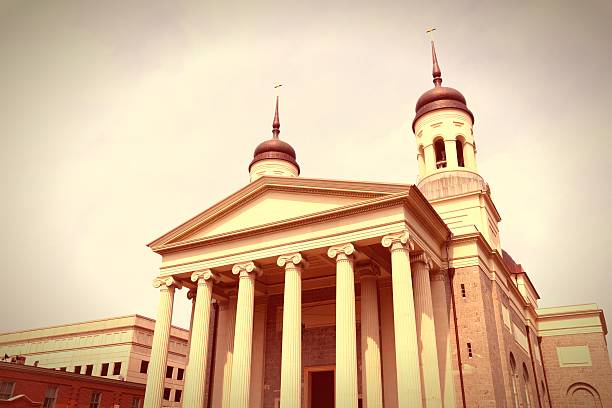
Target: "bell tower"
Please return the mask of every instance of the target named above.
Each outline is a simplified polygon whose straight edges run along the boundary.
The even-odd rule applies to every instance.
[[[431,42],[433,68],[432,72],[434,87],[426,92],[418,99],[415,109],[416,114],[412,125],[417,145],[418,179],[417,186],[434,207],[455,235],[479,231],[493,248],[500,250],[498,223],[501,219],[493,203],[489,186],[478,172],[475,142],[473,131],[474,114],[468,109],[466,99],[461,92],[453,88],[442,86],[442,74],[438,63],[434,41]]]

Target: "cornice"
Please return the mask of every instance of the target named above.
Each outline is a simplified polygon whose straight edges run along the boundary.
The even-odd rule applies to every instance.
[[[144,390],[145,384],[136,383],[127,381],[95,376],[85,376],[81,374],[72,373],[67,371],[61,371],[51,368],[35,367],[35,366],[20,364],[0,362],[0,369],[5,370],[37,373],[59,377],[77,379],[81,381],[85,380],[92,383],[102,384],[106,384],[115,386],[119,385],[123,387]]]

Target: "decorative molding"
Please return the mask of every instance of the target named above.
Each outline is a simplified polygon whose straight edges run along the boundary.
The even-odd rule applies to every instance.
[[[160,288],[160,290],[167,290],[172,288],[173,289],[177,288],[180,289],[182,288],[182,284],[172,276],[168,276],[168,277],[159,278],[155,278],[153,281],[153,286],[156,288]]]
[[[303,257],[301,253],[297,252],[295,253],[287,254],[279,256],[277,260],[277,265],[280,267],[290,267],[286,264],[292,264],[295,268],[299,265],[303,268],[307,266],[307,261]]]
[[[204,211],[148,244],[151,248],[155,250],[181,238],[183,236],[198,230],[205,223],[212,222],[225,213],[239,208],[255,199],[268,191],[280,191],[302,193],[308,194],[312,193],[321,195],[353,197],[365,199],[379,197],[404,191],[412,186],[408,184],[378,183],[331,180],[300,178],[291,178],[290,182],[286,177],[263,176]]]
[[[232,273],[239,276],[240,278],[247,277],[260,276],[262,272],[260,268],[252,261],[245,262],[236,264],[232,267]]]
[[[330,247],[327,253],[328,257],[338,260],[344,259],[348,259],[351,255],[355,254],[355,246],[351,243],[343,243],[345,244],[335,245]]]
[[[414,250],[415,245],[409,234],[408,229],[400,232],[389,234],[382,237],[381,242],[382,246],[388,248],[392,251],[405,248],[409,250]]]
[[[206,270],[197,271],[192,273],[191,276],[191,281],[194,282],[198,282],[198,284],[202,281],[213,280],[214,282],[218,281],[218,276],[215,274],[209,269],[204,269]]]

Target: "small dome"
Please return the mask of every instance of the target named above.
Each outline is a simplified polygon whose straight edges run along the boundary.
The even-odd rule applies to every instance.
[[[254,157],[264,154],[274,152],[286,154],[290,156],[294,159],[296,158],[296,154],[294,149],[287,143],[282,140],[278,139],[269,139],[259,144],[256,148],[254,152]]]
[[[418,100],[415,109],[416,114],[413,123],[413,128],[414,130],[414,125],[419,118],[427,113],[437,109],[450,108],[460,109],[468,113],[473,122],[474,118],[472,113],[467,107],[465,97],[456,89],[448,87],[436,86],[423,94]]]
[[[296,154],[294,149],[287,143],[279,139],[273,138],[260,143],[254,151],[254,157],[249,166],[249,170],[256,162],[267,159],[278,159],[287,161],[296,166],[299,173],[299,166],[296,161]]]

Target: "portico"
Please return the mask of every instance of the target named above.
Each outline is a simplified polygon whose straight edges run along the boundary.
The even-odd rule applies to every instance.
[[[449,310],[444,293],[432,297],[429,274],[446,274],[445,244],[450,231],[418,190],[408,185],[346,182],[312,179],[263,176],[220,203],[150,244],[151,248],[162,256],[159,314],[153,344],[157,363],[150,366],[145,407],[161,407],[161,393],[148,390],[163,389],[167,335],[170,326],[162,317],[171,315],[174,288],[181,285],[195,289],[192,331],[183,397],[185,407],[205,407],[206,375],[212,375],[209,400],[214,407],[302,407],[309,399],[304,376],[318,367],[331,367],[335,374],[335,406],[357,408],[360,399],[365,407],[389,407],[442,406],[440,379],[448,376],[439,369],[437,352],[448,348],[437,347],[436,324],[448,325],[448,319],[434,320],[433,310]],[[213,298],[219,306],[215,325],[209,326]],[[212,367],[207,369],[205,355],[213,352]],[[393,298],[391,308],[384,298],[390,292]],[[441,333],[449,333],[446,327],[437,329]]]

